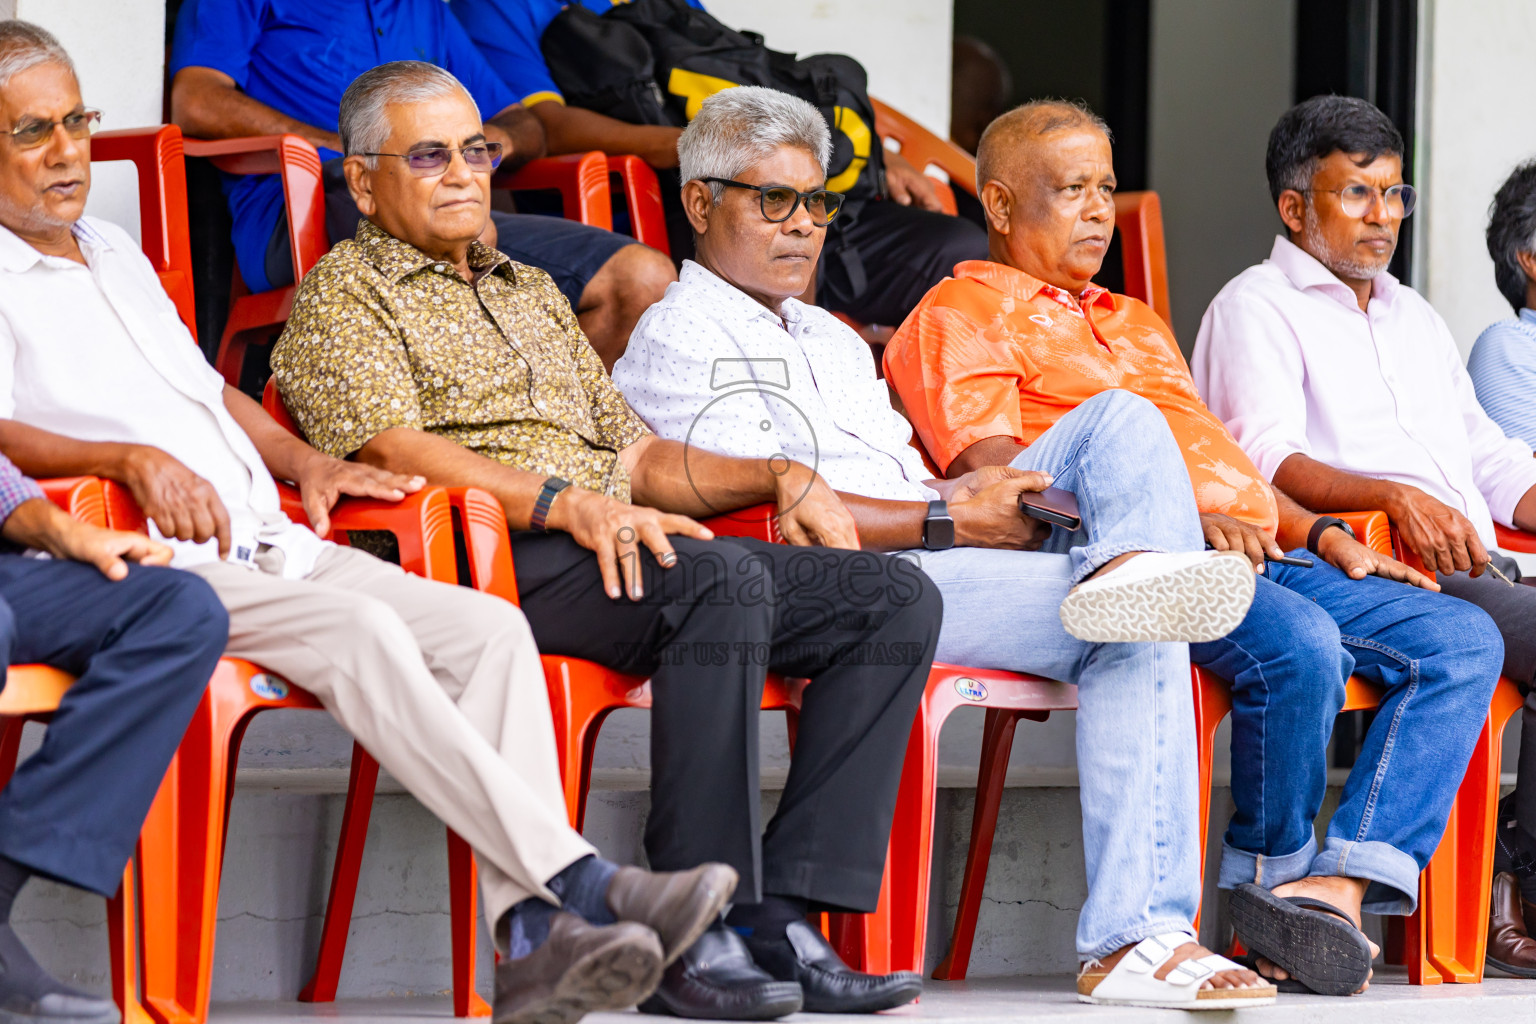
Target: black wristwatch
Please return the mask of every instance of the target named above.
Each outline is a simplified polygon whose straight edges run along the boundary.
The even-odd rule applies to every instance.
[[[1320,555],[1317,545],[1323,532],[1332,527],[1337,527],[1343,530],[1353,539],[1357,539],[1353,528],[1344,520],[1334,517],[1322,516],[1316,520],[1310,529],[1306,542],[1306,548],[1315,555]]]
[[[955,542],[955,532],[954,521],[948,510],[946,501],[939,499],[928,502],[928,509],[923,528],[923,547],[930,550],[946,550],[952,548]]]
[[[570,482],[558,477],[552,476],[547,478],[537,496],[530,522],[530,529],[540,532],[546,532],[546,523],[548,514],[555,498],[563,490],[571,486]]]

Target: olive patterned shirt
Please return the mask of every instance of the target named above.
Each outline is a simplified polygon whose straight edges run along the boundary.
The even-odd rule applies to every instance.
[[[617,453],[649,433],[608,376],[563,295],[544,271],[518,263],[476,241],[467,256],[475,282],[466,281],[451,264],[436,261],[364,219],[354,239],[337,244],[300,282],[289,321],[272,354],[273,376],[289,410],[314,448],[337,457],[348,457],[385,429],[404,427],[436,433],[480,454],[525,471],[563,477],[574,484],[628,502],[631,483]]]

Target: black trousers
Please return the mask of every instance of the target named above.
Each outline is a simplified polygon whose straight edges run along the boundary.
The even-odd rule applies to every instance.
[[[1477,605],[1492,617],[1499,629],[1505,644],[1504,674],[1517,684],[1525,698],[1522,713],[1522,737],[1514,795],[1519,850],[1517,855],[1536,861],[1536,686],[1536,592],[1536,587],[1518,584],[1512,588],[1485,571],[1480,577],[1473,578],[1464,573],[1436,576],[1444,592]],[[1492,557],[1503,572],[1513,580],[1520,580],[1519,568],[1513,559],[1493,552]],[[1522,884],[1527,900],[1536,895],[1536,876]]]
[[[228,639],[228,616],[211,588],[199,577],[174,569],[132,566],[126,580],[111,582],[92,566],[0,554],[0,648],[9,664],[44,663],[79,676],[50,722],[41,748],[22,763],[0,796],[0,854],[45,876],[109,897],[115,893],[151,803]]]
[[[874,553],[791,547],[751,540],[670,538],[680,559],[664,571],[647,550],[640,555],[646,596],[637,602],[605,595],[595,557],[563,533],[511,535],[521,604],[541,651],[587,659],[624,672],[652,677],[652,804],[644,839],[651,867],[677,871],[711,860],[730,864],[741,873],[738,902],[759,902],[765,893],[805,898],[826,909],[869,912],[875,909],[907,740],[934,653],[941,619],[941,600],[936,586],[911,563]],[[767,672],[809,678],[786,790],[766,833],[760,825],[758,717]]]

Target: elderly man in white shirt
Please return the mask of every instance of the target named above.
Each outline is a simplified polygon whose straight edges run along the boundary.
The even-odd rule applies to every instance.
[[[513,605],[465,588],[425,580],[291,523],[281,511],[274,475],[297,483],[315,530],[327,532],[327,512],[344,493],[399,501],[423,481],[322,455],[288,433],[208,366],[138,246],[120,227],[82,215],[90,185],[90,130],[101,114],[84,106],[72,62],[53,37],[33,24],[0,21],[0,417],[0,449],[31,476],[101,475],[129,486],[179,566],[207,580],[229,613],[229,655],[249,659],[308,688],[402,784],[476,849],[486,909],[504,959],[497,971],[495,1019],[500,1022],[572,1022],[589,1010],[630,1006],[656,987],[666,958],[681,951],[718,916],[734,885],[734,870],[708,864],[686,875],[657,875],[608,863],[567,823],[545,680],[527,623]]]
[[[1184,462],[1161,414],[1149,402],[1125,392],[1106,392],[1067,416],[1011,467],[991,467],[955,481],[929,480],[906,421],[893,407],[866,343],[832,315],[796,300],[812,279],[827,225],[842,197],[824,190],[830,133],[819,112],[798,98],[762,88],[738,87],[707,98],[679,141],[684,204],[695,232],[698,257],[641,320],[613,374],[630,405],[659,435],[687,442],[689,449],[805,462],[832,484],[855,517],[864,548],[904,552],[937,583],[946,603],[937,656],[944,661],[1043,674],[1079,685],[1078,745],[1089,894],[1078,924],[1078,954],[1088,966],[1078,990],[1087,1001],[1204,1009],[1255,1005],[1273,998],[1273,988],[1236,964],[1200,948],[1189,925],[1199,900],[1194,746],[1157,737],[1186,735],[1192,727],[1186,640],[1225,634],[1239,622],[1252,598],[1252,571],[1241,556],[1205,551]],[[1021,514],[1020,500],[1037,501],[1050,483],[1077,494],[1082,528],[1061,530]],[[1144,614],[1153,605],[1167,614],[1162,622]]]
[[[1406,544],[1434,571],[1444,592],[1479,605],[1494,619],[1505,641],[1504,670],[1527,694],[1517,788],[1501,807],[1489,960],[1521,977],[1536,977],[1536,947],[1524,922],[1536,927],[1536,698],[1530,695],[1536,668],[1536,589],[1511,584],[1520,574],[1513,560],[1495,551],[1495,522],[1536,530],[1536,461],[1528,444],[1507,436],[1482,410],[1445,322],[1419,294],[1386,272],[1403,219],[1413,212],[1415,193],[1402,179],[1403,139],[1386,115],[1364,100],[1330,96],[1310,99],[1283,115],[1270,136],[1266,165],[1270,189],[1286,229],[1265,263],[1247,269],[1218,293],[1203,318],[1192,361],[1197,387],[1263,473],[1298,501],[1320,512],[1377,508],[1388,512]]]

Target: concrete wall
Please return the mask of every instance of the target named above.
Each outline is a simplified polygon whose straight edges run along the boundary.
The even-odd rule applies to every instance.
[[[1294,76],[1295,0],[1156,0],[1152,7],[1149,184],[1162,197],[1175,333],[1187,353],[1192,348],[1199,322],[1208,303],[1231,277],[1267,256],[1279,223],[1266,189],[1263,161],[1268,134],[1277,117],[1291,106]]]
[[[103,110],[103,129],[136,127],[162,123],[165,0],[0,0],[0,17],[19,17],[39,24],[56,35],[75,61],[85,103]],[[88,213],[119,223],[138,235],[137,176],[128,164],[111,164],[95,167]]]
[[[1484,242],[1487,212],[1495,190],[1516,164],[1536,156],[1536,121],[1522,113],[1536,86],[1536,63],[1531,60],[1532,44],[1536,39],[1536,5],[1526,0],[1421,0],[1421,120],[1418,149],[1418,179],[1424,192],[1419,211],[1419,286],[1446,320],[1464,355],[1483,328],[1513,312],[1497,291]]]
[[[907,113],[943,137],[948,137],[952,19],[952,0],[784,0],[766,5],[755,0],[708,0],[709,10],[729,26],[762,32],[769,47],[805,55],[821,52],[844,52],[858,59],[868,69],[870,93]]]

